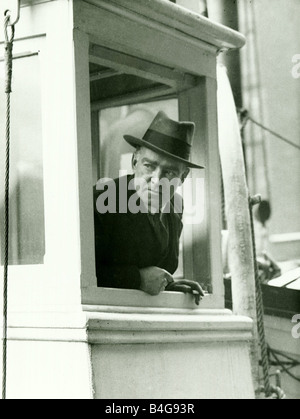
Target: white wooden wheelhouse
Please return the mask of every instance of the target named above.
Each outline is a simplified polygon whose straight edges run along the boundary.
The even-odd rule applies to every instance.
[[[240,34],[165,0],[55,0],[51,1],[23,1],[14,44],[13,111],[12,130],[18,156],[13,158],[12,187],[19,191],[15,199],[11,244],[15,251],[9,271],[9,305],[7,398],[138,398],[254,398],[249,351],[252,334],[252,321],[247,317],[238,316],[225,309],[221,253],[221,181],[217,134],[216,59],[220,51],[242,47],[245,39]],[[185,226],[182,243],[182,276],[202,282],[208,293],[197,308],[189,295],[165,292],[155,298],[140,291],[98,288],[95,271],[93,209],[93,186],[104,170],[100,163],[110,158],[102,143],[104,129],[109,130],[113,115],[124,115],[124,107],[149,104],[151,110],[170,104],[180,120],[193,120],[196,124],[193,158],[207,167],[202,174],[204,211],[201,223]],[[25,245],[31,240],[35,244],[29,254]],[[23,241],[17,236],[20,231],[25,235]],[[22,222],[22,214],[28,214],[28,219]],[[122,145],[114,143],[116,153]]]

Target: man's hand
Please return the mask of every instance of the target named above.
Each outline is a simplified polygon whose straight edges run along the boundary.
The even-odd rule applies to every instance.
[[[154,266],[140,269],[141,282],[140,289],[145,292],[151,295],[158,295],[162,291],[164,291],[166,286],[174,281],[171,274],[165,270],[158,267]]]
[[[204,293],[199,283],[194,281],[188,280],[178,280],[168,284],[166,287],[166,291],[178,291],[186,293],[191,293],[195,298],[195,302],[198,306],[201,299],[204,295]]]

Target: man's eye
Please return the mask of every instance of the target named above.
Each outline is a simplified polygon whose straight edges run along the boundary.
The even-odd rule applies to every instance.
[[[168,171],[165,173],[166,177],[171,178],[172,176],[172,178],[176,176],[176,174],[172,171]]]
[[[145,163],[144,166],[149,169],[153,169],[153,165],[149,164],[150,163]]]

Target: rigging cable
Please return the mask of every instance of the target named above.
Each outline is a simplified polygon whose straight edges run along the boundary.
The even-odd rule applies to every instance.
[[[277,399],[285,399],[286,396],[281,387],[279,372],[276,376],[277,382],[276,386],[273,386],[270,381],[269,368],[269,358],[268,347],[266,341],[265,331],[264,326],[264,309],[262,292],[260,280],[258,270],[258,265],[256,257],[256,251],[255,236],[253,216],[253,206],[261,202],[261,195],[257,195],[253,197],[249,197],[249,209],[251,232],[252,237],[253,257],[255,280],[255,295],[256,299],[257,321],[257,326],[258,330],[259,340],[261,355],[261,361],[263,376],[264,385],[261,390],[264,391],[266,398],[273,398],[273,394]]]
[[[267,348],[269,355],[269,361],[272,365],[276,365],[281,367],[281,372],[285,372],[287,374],[296,381],[300,382],[300,377],[297,376],[290,372],[290,369],[300,365],[300,362],[293,358],[292,358],[285,354],[272,348],[267,344]],[[279,139],[292,146],[300,150],[300,146],[299,146],[281,135],[263,125],[255,120],[249,115],[247,110],[243,109],[236,109],[240,117],[241,125],[241,130],[244,128],[248,121],[249,121],[263,129]],[[281,361],[277,356],[281,356],[287,359],[289,361]],[[266,365],[262,361],[262,365],[266,372]],[[271,354],[275,360],[275,364],[270,358]],[[258,295],[260,292],[258,289]],[[261,318],[261,312],[259,316]],[[264,379],[267,380],[266,376]],[[253,240],[255,239],[253,236]],[[251,212],[251,206],[250,209]]]
[[[252,112],[254,106],[253,104],[254,100],[253,97],[255,93],[254,89],[257,83],[255,78],[256,74],[255,69],[253,68],[255,59],[253,57],[254,53],[252,52],[253,42],[250,41],[253,35],[253,29],[251,25],[250,13],[249,6],[248,2],[244,1],[240,6],[241,17],[244,33],[248,40],[248,46],[240,53],[244,54],[244,61],[248,63],[247,68],[247,78],[245,78],[246,85],[253,86],[252,90],[248,89],[245,91],[249,90],[248,94],[245,94],[243,99],[247,106],[250,110]],[[247,157],[248,163],[246,168],[247,178],[249,182],[251,177],[251,184],[253,191],[257,191],[257,182],[256,175],[255,164],[257,160],[257,149],[255,145],[255,133],[252,125],[249,129],[249,150],[245,151],[245,156]],[[243,135],[244,145],[246,142],[246,137],[243,129]],[[249,153],[250,159],[248,156]]]
[[[300,150],[300,146],[298,145],[286,138],[272,130],[268,128],[262,124],[258,122],[251,117],[248,116],[248,120],[252,122],[254,124],[261,128],[272,135],[283,141],[299,150]]]
[[[4,45],[5,49],[5,69],[6,77],[5,82],[6,104],[6,140],[5,163],[5,195],[4,224],[4,263],[3,286],[3,351],[2,355],[3,361],[2,370],[2,399],[6,399],[6,387],[7,365],[7,312],[8,290],[8,264],[9,242],[9,186],[10,152],[10,95],[11,91],[12,67],[12,54],[15,25],[10,23],[10,15],[9,10],[5,11],[4,27],[5,41]],[[8,27],[10,27],[10,38],[8,35]]]
[[[300,377],[290,372],[290,369],[300,366],[300,362],[293,358],[287,355],[280,351],[273,349],[270,347],[268,347],[269,354],[272,355],[275,360],[274,366],[275,365],[282,367],[282,371],[289,375],[291,378],[299,382],[300,382]],[[286,358],[289,361],[284,361],[279,359],[279,356]]]
[[[257,20],[256,11],[256,5],[250,1],[249,10],[250,19],[251,23],[252,36],[253,58],[254,65],[256,76],[257,111],[263,121],[265,120],[264,104],[262,88],[261,89],[262,81],[261,66],[259,50],[260,46],[258,40]],[[267,149],[267,145],[266,138],[264,130],[261,134],[262,157],[265,170],[264,172],[265,180],[265,184],[268,202],[272,202],[271,195],[271,184],[269,172],[269,163]]]
[[[249,121],[256,125],[273,136],[277,138],[291,146],[296,148],[296,149],[300,150],[300,146],[288,139],[267,127],[261,123],[257,121],[252,117],[251,117],[246,109],[237,108],[237,113],[239,114],[241,122],[241,129],[242,131],[245,127],[248,121]]]

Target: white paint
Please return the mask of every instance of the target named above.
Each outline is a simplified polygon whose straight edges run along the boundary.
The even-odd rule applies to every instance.
[[[47,399],[60,398],[186,398],[253,398],[248,347],[248,343],[251,338],[251,321],[247,318],[235,316],[228,310],[187,310],[175,313],[162,308],[159,312],[145,308],[139,313],[135,313],[135,308],[131,308],[132,312],[120,313],[107,311],[46,315],[30,315],[16,314],[10,318],[10,326],[8,330],[8,365],[7,398],[21,398]]]
[[[285,243],[289,242],[300,241],[300,232],[291,232],[293,233],[288,233],[276,234],[270,235],[269,240],[272,243]]]
[[[176,4],[180,6],[184,7],[194,12],[199,14],[205,11],[205,9],[204,2],[199,0],[176,0]]]
[[[92,347],[92,357],[95,368],[95,394],[97,398],[106,398],[115,399],[120,397],[138,399],[144,398],[165,399],[227,399],[254,398],[249,372],[249,366],[248,348],[246,344],[226,343],[218,344],[214,343],[197,345],[190,343],[180,344],[162,344],[158,342],[154,345],[100,345]]]
[[[81,343],[40,341],[28,341],[21,339],[8,342],[7,393],[7,399],[89,399],[93,398],[90,357],[88,344]]]
[[[300,268],[296,268],[288,271],[279,276],[279,277],[272,279],[269,281],[268,282],[269,285],[279,287],[285,286],[287,284],[293,281],[294,281],[300,277]]]

